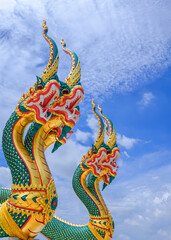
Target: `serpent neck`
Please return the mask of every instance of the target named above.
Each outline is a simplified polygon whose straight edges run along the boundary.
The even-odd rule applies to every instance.
[[[26,127],[30,122],[25,118],[18,116],[16,112],[13,112],[13,113],[7,122],[3,132],[2,144],[5,157],[7,161],[7,163],[11,171],[13,184],[18,185],[29,185],[33,183],[38,184],[40,184],[39,183],[36,178],[37,176],[37,172],[35,168],[35,165],[30,156],[28,152],[25,148],[23,144],[23,136],[24,130]]]
[[[79,165],[76,170],[74,174],[73,181],[73,187],[76,194],[80,199],[88,210],[90,218],[88,225],[93,234],[96,235],[101,234],[97,238],[101,236],[104,239],[111,239],[114,229],[113,221],[110,213],[104,201],[100,192],[99,185],[99,181],[96,177],[92,176],[91,181],[86,179],[89,174],[90,174],[90,170],[83,171],[81,167],[81,165]]]
[[[72,184],[73,184],[73,188],[76,194],[83,203],[87,209],[90,215],[99,216],[100,216],[100,211],[99,206],[97,206],[96,198],[93,195],[86,186],[86,178],[88,174],[88,172],[83,171],[79,165],[76,170],[74,174]]]

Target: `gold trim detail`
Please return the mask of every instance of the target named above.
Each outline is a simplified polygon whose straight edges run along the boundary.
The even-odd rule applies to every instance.
[[[104,240],[104,239],[95,229],[89,221],[88,224],[89,229],[95,237],[99,240]]]
[[[22,232],[22,231],[17,225],[13,219],[8,211],[6,203],[7,202],[3,203],[0,209],[0,225],[2,228],[9,236],[14,237],[18,237],[20,239],[26,239],[29,237]]]

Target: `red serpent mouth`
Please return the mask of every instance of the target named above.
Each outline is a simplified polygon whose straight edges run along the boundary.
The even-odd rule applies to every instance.
[[[26,105],[30,110],[34,109],[36,113],[36,116],[37,120],[38,120],[45,123],[45,122],[49,120],[51,116],[52,115],[47,112],[49,112],[49,108],[52,102],[59,97],[60,93],[60,88],[59,84],[55,81],[51,82],[49,82],[49,83],[44,91],[39,91],[38,94],[37,92],[35,97],[34,95],[27,101]]]
[[[78,122],[80,114],[79,109],[78,111],[77,107],[82,99],[83,102],[83,95],[84,93],[82,87],[78,86],[80,87],[75,88],[73,92],[72,96],[67,96],[64,98],[62,103],[58,101],[50,107],[49,112],[53,112],[55,115],[58,114],[62,114],[67,122],[70,122],[75,125],[76,122]]]

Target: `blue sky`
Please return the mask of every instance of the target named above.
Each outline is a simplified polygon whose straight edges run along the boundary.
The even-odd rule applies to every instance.
[[[171,86],[170,77],[171,73],[170,62],[170,31],[169,27],[171,4],[169,0],[112,0],[97,1],[89,0],[79,1],[22,0],[0,0],[0,50],[1,54],[0,75],[0,136],[7,120],[14,109],[22,94],[36,82],[36,75],[40,76],[46,65],[49,54],[48,45],[42,36],[42,23],[45,18],[49,29],[49,34],[58,44],[60,61],[58,73],[60,80],[64,80],[70,70],[70,58],[62,52],[60,45],[60,37],[64,38],[68,47],[76,52],[80,58],[82,71],[82,82],[85,92],[85,98],[84,103],[80,105],[81,111],[80,121],[74,129],[74,133],[66,145],[60,148],[58,152],[51,154],[49,149],[46,154],[49,165],[55,180],[59,198],[59,204],[56,215],[73,223],[83,224],[88,222],[88,213],[74,193],[71,186],[72,175],[82,156],[88,151],[96,136],[98,125],[91,112],[91,99],[95,98],[95,103],[100,105],[104,113],[113,121],[117,134],[118,143],[121,153],[121,157],[118,163],[120,167],[115,181],[104,191],[103,195],[115,221],[115,230],[113,239],[121,240],[162,239],[171,240],[171,147],[171,129],[170,125],[171,115]],[[1,148],[0,153],[0,186],[10,187],[11,183],[10,171],[7,167]]]

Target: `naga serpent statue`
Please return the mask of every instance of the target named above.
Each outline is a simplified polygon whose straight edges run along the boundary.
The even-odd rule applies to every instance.
[[[54,41],[47,35],[48,29],[44,20],[43,25],[43,35],[50,45],[50,55],[48,63],[40,78],[37,76],[37,81],[31,89],[25,94],[24,93],[15,110],[7,122],[3,132],[3,138],[2,142],[4,154],[11,172],[13,183],[11,189],[0,189],[0,238],[5,237],[17,237],[24,240],[29,239],[33,239],[40,233],[49,239],[96,240],[108,240],[112,238],[114,229],[114,224],[110,213],[102,197],[99,187],[99,182],[104,180],[103,189],[112,182],[116,175],[118,168],[115,162],[119,156],[119,150],[116,143],[116,136],[113,124],[108,118],[104,116],[99,106],[99,113],[98,114],[93,100],[93,112],[97,119],[99,124],[99,132],[96,140],[92,147],[82,159],[73,176],[73,188],[76,194],[86,207],[89,213],[90,219],[87,225],[75,225],[67,222],[55,216],[54,215],[58,200],[57,194],[54,182],[44,154],[45,150],[52,144],[54,144],[52,152],[56,151],[61,145],[65,144],[71,131],[75,124],[79,119],[80,114],[78,105],[83,98],[84,93],[80,81],[81,72],[80,69],[80,61],[75,53],[67,49],[65,42],[61,39],[62,49],[71,56],[72,62],[71,72],[63,83],[58,78],[57,74],[58,66],[58,50]],[[30,124],[24,140],[23,139],[25,128]],[[104,142],[105,132],[107,133],[108,137],[107,143]],[[106,122],[104,128],[103,118]]]

